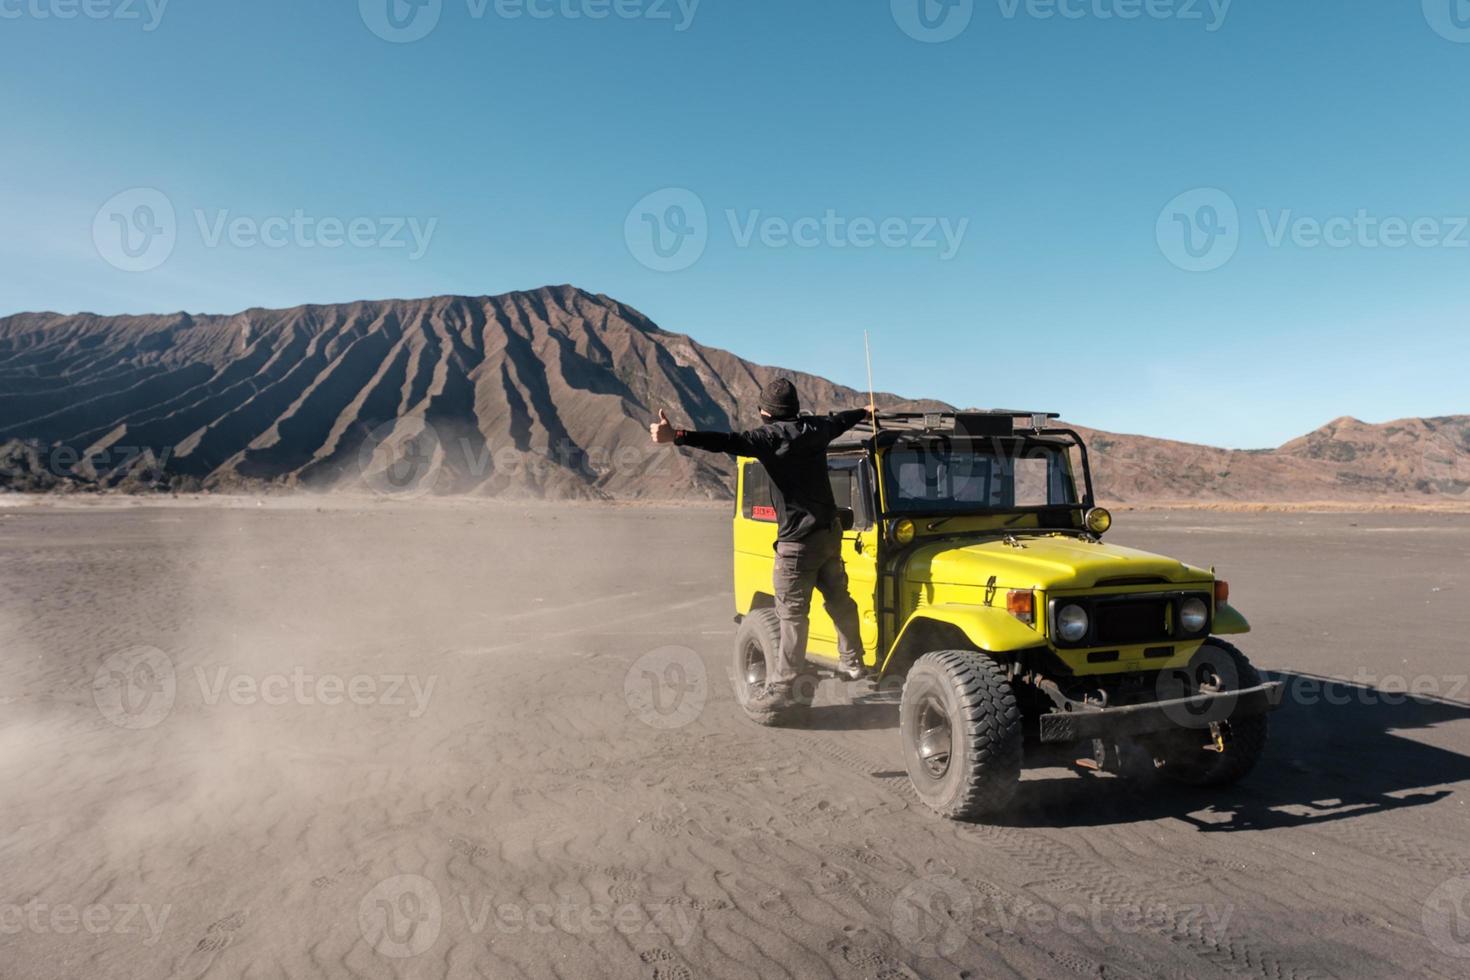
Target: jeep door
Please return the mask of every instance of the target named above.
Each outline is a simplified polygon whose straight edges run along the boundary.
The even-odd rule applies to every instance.
[[[876,508],[872,472],[863,453],[829,456],[828,473],[838,508],[850,508],[854,514],[853,527],[843,533],[842,554],[849,580],[850,592],[858,605],[865,658],[870,665],[875,662],[878,630],[875,613],[877,534]],[[833,659],[837,658],[836,628],[824,607],[821,595],[817,592],[812,599],[809,652],[818,657]]]

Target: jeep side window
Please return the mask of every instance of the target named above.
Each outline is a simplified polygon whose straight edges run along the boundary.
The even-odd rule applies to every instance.
[[[776,523],[777,517],[768,474],[760,463],[752,461],[744,464],[742,499],[740,503],[742,516],[746,519]]]
[[[851,456],[847,457],[828,457],[828,475],[837,507],[851,509],[854,513],[854,530],[869,529],[873,524],[872,508],[868,506],[870,481],[865,478],[865,462],[862,457]]]
[[[857,505],[855,512],[855,529],[861,530],[870,528],[876,525],[879,511],[876,480],[873,468],[869,460],[865,458],[860,462],[858,470]]]

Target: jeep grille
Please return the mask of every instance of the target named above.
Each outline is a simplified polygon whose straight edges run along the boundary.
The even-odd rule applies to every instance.
[[[1193,591],[1138,594],[1052,597],[1049,602],[1049,623],[1055,623],[1057,610],[1066,605],[1079,605],[1087,612],[1089,624],[1088,633],[1076,643],[1067,643],[1051,632],[1050,640],[1056,647],[1073,648],[1159,644],[1201,638],[1208,635],[1213,622],[1207,621],[1203,630],[1193,634],[1186,633],[1180,625],[1179,607],[1187,598],[1200,598],[1208,609],[1212,605],[1210,593]]]
[[[1095,605],[1094,639],[1097,643],[1105,645],[1123,645],[1149,642],[1167,638],[1168,600],[1151,598],[1114,602],[1102,602]]]

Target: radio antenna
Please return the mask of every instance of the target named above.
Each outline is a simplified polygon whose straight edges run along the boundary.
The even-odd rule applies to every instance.
[[[879,430],[879,425],[874,388],[870,340],[868,330],[864,331],[865,354],[867,365],[868,382],[870,395],[870,407],[872,425],[875,433]]]

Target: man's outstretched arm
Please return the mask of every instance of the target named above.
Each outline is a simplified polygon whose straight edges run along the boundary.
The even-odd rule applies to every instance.
[[[670,423],[664,410],[660,409],[658,421],[649,426],[653,442],[660,444],[670,444],[739,456],[762,457],[771,447],[770,442],[760,430],[738,433],[676,429]]]
[[[856,425],[871,418],[873,412],[872,408],[861,408],[830,414],[829,419],[829,438],[834,439],[848,431]]]

